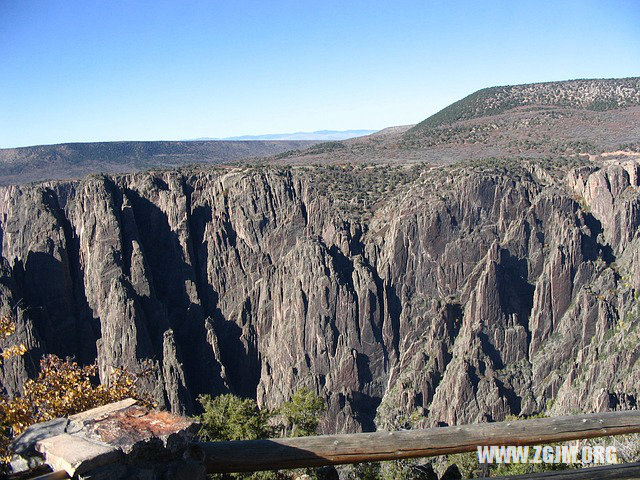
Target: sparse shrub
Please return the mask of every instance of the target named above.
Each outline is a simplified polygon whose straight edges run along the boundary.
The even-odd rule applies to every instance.
[[[469,452],[449,455],[448,455],[444,463],[443,472],[451,465],[456,465],[464,478],[474,478],[482,476],[482,468],[478,461],[478,456],[476,451]]]
[[[625,143],[619,146],[617,150],[628,151],[639,152],[640,150],[640,142],[634,142],[636,143],[631,142],[633,143]]]
[[[353,465],[348,475],[348,480],[381,480],[381,463],[362,463]]]
[[[397,461],[377,462],[356,464],[350,467],[347,476],[348,480],[417,480],[425,478],[416,460],[399,460]]]
[[[214,398],[209,395],[203,395],[197,398],[204,410],[203,414],[198,419],[202,425],[198,436],[204,441],[254,440],[272,437],[273,429],[267,424],[272,414],[267,409],[261,410],[253,399],[243,399],[232,394],[225,394]],[[274,480],[290,478],[273,472],[257,472],[249,474],[217,474],[208,476],[212,480],[242,479],[251,480]]]
[[[325,142],[314,145],[308,148],[307,151],[312,154],[325,153],[333,152],[346,149],[346,146],[342,143],[338,141],[328,141],[330,142]]]
[[[0,365],[5,360],[13,357],[23,355],[27,350],[23,343],[18,345],[11,345],[3,349],[0,353]],[[0,317],[0,339],[6,339],[15,333],[15,324],[9,316]]]
[[[0,398],[0,461],[4,462],[8,460],[8,448],[12,435],[12,428],[9,422],[12,419],[11,408],[8,403],[9,399],[3,395]],[[22,344],[17,345],[11,345],[3,349],[0,353],[0,365],[5,360],[13,357],[23,355],[26,351],[26,347]],[[0,318],[0,339],[4,339],[8,338],[15,333],[15,324],[8,315]]]
[[[298,389],[289,400],[273,411],[259,408],[255,400],[241,398],[232,394],[221,395],[214,398],[209,395],[201,395],[198,399],[205,412],[197,419],[203,424],[198,436],[205,441],[249,440],[272,438],[281,434],[285,436],[298,436],[315,434],[322,414],[326,409],[324,399],[307,389]],[[209,476],[213,480],[239,479],[246,480],[281,480],[292,478],[301,471],[291,472],[258,472],[250,474],[218,474]],[[305,472],[314,479],[313,470]],[[277,417],[283,418],[284,423],[278,423]]]
[[[576,468],[572,466],[564,464],[555,464],[541,463],[537,464],[529,463],[503,463],[496,466],[496,467],[490,471],[493,476],[507,476],[527,474],[547,472],[547,471],[564,470]]]
[[[20,434],[28,425],[60,417],[67,416],[93,408],[130,397],[139,398],[135,385],[136,375],[121,369],[116,369],[112,372],[108,385],[98,383],[97,372],[97,365],[80,366],[74,361],[61,359],[54,355],[48,355],[40,361],[40,372],[36,378],[25,382],[23,395],[10,400],[3,399],[2,407],[4,419],[11,427],[14,434]]]

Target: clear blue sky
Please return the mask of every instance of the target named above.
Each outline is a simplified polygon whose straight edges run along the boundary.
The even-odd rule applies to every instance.
[[[188,1],[0,0],[0,147],[81,141],[178,139],[333,129],[373,129],[418,122],[451,102],[485,86],[580,78],[640,76],[640,1],[519,1],[424,1],[392,0]]]

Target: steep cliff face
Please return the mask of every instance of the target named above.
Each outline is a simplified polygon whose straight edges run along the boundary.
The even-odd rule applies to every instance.
[[[356,431],[396,425],[417,410],[429,424],[501,419],[508,414],[530,414],[551,406],[559,411],[603,409],[636,404],[640,389],[638,295],[640,288],[640,205],[639,160],[599,160],[579,166],[550,162],[478,162],[441,167],[347,167],[326,189],[328,167],[222,169],[90,177],[78,182],[6,187],[0,190],[1,269],[0,298],[3,309],[15,308],[20,337],[30,347],[32,354],[6,362],[1,380],[11,394],[35,368],[32,362],[43,352],[74,356],[85,363],[97,359],[104,379],[112,367],[151,370],[144,387],[172,410],[192,412],[197,394],[228,392],[255,397],[263,404],[274,407],[301,385],[313,388],[326,397],[330,408],[323,425],[324,431]],[[385,176],[387,185],[367,184]],[[366,202],[354,211],[350,201]]]

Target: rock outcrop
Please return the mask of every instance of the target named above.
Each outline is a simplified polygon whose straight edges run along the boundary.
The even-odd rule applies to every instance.
[[[329,409],[322,427],[325,432],[370,430],[418,421],[423,424],[450,424],[503,419],[506,415],[531,414],[550,408],[559,411],[585,411],[636,406],[640,385],[640,334],[638,314],[640,283],[640,188],[638,160],[601,159],[578,166],[555,162],[520,161],[473,163],[434,168],[413,166],[409,177],[405,167],[344,167],[345,177],[335,176],[331,189],[319,190],[328,167],[207,169],[188,173],[177,171],[89,177],[81,181],[5,187],[0,190],[1,269],[0,302],[17,313],[18,339],[30,347],[29,355],[6,362],[1,379],[6,390],[15,394],[43,351],[73,357],[87,364],[97,359],[103,380],[114,366],[147,371],[144,389],[175,412],[194,413],[197,394],[233,392],[275,407],[303,385],[326,397]],[[388,178],[387,185],[362,197],[373,169]],[[366,198],[367,206],[351,204],[359,198]]]
[[[60,473],[53,475],[59,478],[61,472],[80,480],[151,478],[164,478],[198,480],[205,478],[204,451],[193,442],[201,425],[192,420],[174,415],[164,411],[152,410],[132,399],[125,399],[63,418],[59,418],[33,425],[11,442],[10,449],[13,453],[10,467],[14,474],[26,477],[44,469]]]

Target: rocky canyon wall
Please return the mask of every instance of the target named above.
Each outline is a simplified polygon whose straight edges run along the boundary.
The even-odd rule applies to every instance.
[[[86,364],[97,359],[103,379],[115,367],[149,371],[142,387],[173,411],[193,413],[198,394],[232,392],[274,407],[304,385],[326,397],[330,409],[323,424],[324,432],[400,428],[410,417],[431,425],[503,419],[506,415],[597,410],[636,406],[640,388],[640,334],[638,314],[640,283],[640,164],[633,160],[568,165],[527,162],[475,162],[436,168],[413,167],[409,178],[401,167],[353,167],[327,189],[320,185],[328,167],[262,168],[226,168],[88,177],[83,180],[0,188],[0,305],[5,313],[13,310],[18,328],[15,337],[29,348],[29,354],[5,362],[0,379],[7,393],[16,393],[44,353],[71,356]],[[367,181],[377,170],[389,180],[374,196]],[[349,206],[350,195],[365,190],[367,205]]]

